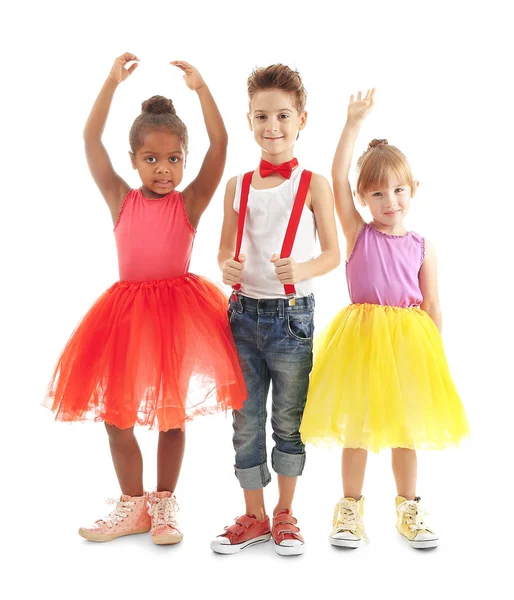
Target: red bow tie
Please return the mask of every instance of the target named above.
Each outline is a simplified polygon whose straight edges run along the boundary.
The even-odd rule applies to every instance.
[[[298,165],[298,161],[295,157],[291,160],[278,165],[274,165],[267,161],[261,159],[259,170],[261,177],[264,178],[271,175],[275,173],[279,174],[286,179],[290,179],[292,172],[293,168]]]

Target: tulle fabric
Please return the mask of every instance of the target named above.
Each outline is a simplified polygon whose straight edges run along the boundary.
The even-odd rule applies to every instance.
[[[103,420],[120,428],[128,428],[137,423],[163,431],[181,427],[196,415],[213,413],[222,410],[241,408],[246,396],[246,390],[227,316],[227,298],[214,283],[191,274],[174,279],[143,282],[118,282],[106,291],[89,310],[69,340],[59,360],[50,384],[45,404],[55,411],[57,421]]]
[[[300,430],[303,441],[318,444],[340,443],[347,447],[377,451],[383,448],[438,449],[457,444],[468,432],[468,425],[464,410],[450,375],[440,335],[434,323],[427,313],[417,308],[401,308],[369,304],[353,304],[341,311],[315,341],[314,348],[315,361],[311,377],[308,397]]]

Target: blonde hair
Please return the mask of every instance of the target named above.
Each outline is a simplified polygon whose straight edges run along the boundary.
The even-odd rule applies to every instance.
[[[307,94],[300,76],[298,72],[283,64],[275,64],[270,66],[255,69],[249,77],[247,83],[248,95],[250,103],[256,92],[269,89],[278,89],[291,94],[295,97],[293,104],[299,113],[303,112],[305,108]]]
[[[404,154],[396,147],[388,144],[387,140],[373,139],[369,144],[367,149],[360,157],[357,162],[357,180],[356,191],[358,196],[362,197],[365,192],[387,186],[391,174],[396,175],[400,183],[411,186],[411,195],[415,195],[416,185],[412,173],[411,168]]]

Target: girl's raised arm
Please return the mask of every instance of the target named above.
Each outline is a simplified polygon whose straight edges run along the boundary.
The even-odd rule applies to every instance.
[[[353,155],[355,143],[363,121],[372,109],[375,89],[373,88],[367,92],[363,100],[360,90],[355,101],[353,94],[349,101],[347,121],[343,130],[334,158],[332,169],[332,175],[336,208],[345,237],[349,246],[354,241],[364,222],[360,214],[356,209],[349,180],[349,173]]]
[[[191,223],[198,223],[200,217],[208,205],[221,179],[225,165],[228,137],[221,115],[209,89],[198,71],[191,65],[183,61],[174,61],[170,64],[179,67],[184,73],[184,79],[189,88],[197,92],[200,102],[210,144],[197,177],[191,182],[183,192],[183,196],[189,219]]]
[[[101,90],[94,104],[84,129],[84,138],[86,155],[89,168],[94,180],[108,205],[114,222],[116,221],[123,200],[129,189],[128,185],[114,170],[108,154],[102,142],[102,136],[114,94],[119,84],[127,79],[137,67],[139,59],[133,54],[126,53],[116,59],[110,73]],[[126,69],[128,63],[133,63],[130,67]]]

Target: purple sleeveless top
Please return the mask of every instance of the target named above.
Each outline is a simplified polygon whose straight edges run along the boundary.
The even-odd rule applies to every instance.
[[[419,271],[424,260],[425,248],[425,239],[413,231],[401,236],[394,236],[380,232],[369,222],[363,226],[359,234],[353,251],[346,264],[346,274],[351,303],[366,303],[402,307],[417,307],[422,304],[423,298],[419,285]]]

